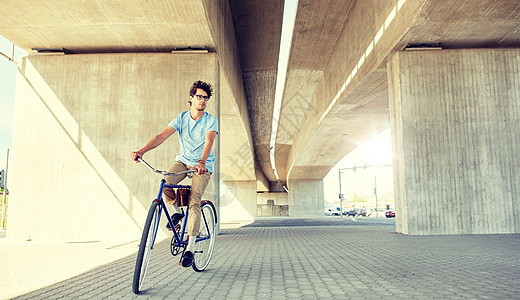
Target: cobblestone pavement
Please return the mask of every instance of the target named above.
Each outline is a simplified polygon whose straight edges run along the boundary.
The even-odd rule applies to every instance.
[[[131,255],[56,284],[21,296],[17,299],[130,299],[292,299],[487,299],[520,299],[520,234],[439,236],[408,236],[395,233],[394,220],[353,218],[340,220],[320,218],[315,221],[304,219],[285,219],[261,221],[239,228],[223,228],[217,239],[214,255],[207,271],[196,273],[190,268],[179,267],[177,257],[172,257],[169,251],[169,241],[162,241],[154,251],[143,293],[137,296],[131,293],[131,286],[135,255]]]

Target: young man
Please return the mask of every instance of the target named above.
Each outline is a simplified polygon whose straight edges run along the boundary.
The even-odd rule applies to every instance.
[[[199,231],[201,215],[200,205],[202,196],[212,174],[215,159],[212,148],[215,137],[218,133],[218,119],[204,111],[207,103],[212,94],[212,88],[210,84],[198,80],[191,86],[189,101],[190,109],[179,114],[172,120],[164,131],[153,138],[141,149],[131,153],[131,158],[138,163],[137,157],[142,157],[147,152],[155,148],[161,144],[174,133],[177,132],[180,145],[180,153],[176,156],[175,161],[167,171],[171,173],[178,173],[190,169],[197,170],[193,174],[189,206],[189,217],[187,221],[187,232],[189,239],[187,247],[182,260],[182,267],[190,267],[193,262],[193,247]],[[175,191],[171,188],[165,188],[163,192],[164,200],[173,206],[174,212],[172,219],[174,225],[184,217],[176,202]],[[178,184],[185,176],[168,176],[166,180],[167,184]]]

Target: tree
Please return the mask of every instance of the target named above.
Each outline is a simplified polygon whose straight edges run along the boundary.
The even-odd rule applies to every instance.
[[[363,203],[367,202],[367,196],[360,196],[355,193],[352,197],[351,196],[350,202]]]

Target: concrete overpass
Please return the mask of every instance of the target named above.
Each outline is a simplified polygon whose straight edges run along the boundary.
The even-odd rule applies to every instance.
[[[299,1],[275,147],[275,167],[281,181],[277,181],[270,159],[271,127],[284,1],[192,0],[170,2],[118,1],[66,1],[52,2],[12,0],[1,3],[0,34],[31,53],[40,49],[20,62],[19,69],[11,185],[10,234],[16,237],[91,238],[112,237],[124,230],[132,236],[139,231],[155,179],[145,170],[128,162],[127,154],[165,127],[174,114],[185,109],[185,88],[198,77],[214,83],[217,91],[209,110],[221,119],[221,132],[217,152],[220,157],[220,173],[214,175],[207,196],[217,201],[224,219],[254,218],[257,204],[270,198],[278,204],[288,203],[291,216],[321,215],[323,211],[323,177],[343,156],[377,133],[392,126],[398,232],[414,234],[440,234],[520,232],[519,163],[519,87],[520,3],[515,0],[348,0]],[[179,147],[173,142],[147,155],[152,164],[164,167]],[[421,51],[403,50],[411,43],[440,43],[440,47]],[[62,49],[63,54],[49,55],[50,49]],[[204,51],[179,51],[186,46]],[[290,193],[278,193],[284,185]],[[85,222],[96,224],[86,230]]]

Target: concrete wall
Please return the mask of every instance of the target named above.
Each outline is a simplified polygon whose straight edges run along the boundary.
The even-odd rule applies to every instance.
[[[257,193],[257,216],[289,216],[289,200],[288,193],[283,192],[281,193]]]
[[[248,181],[221,181],[220,193],[221,215],[221,221],[224,222],[249,221],[253,220],[256,215],[256,188],[257,184],[256,180],[252,180]]]
[[[270,200],[274,200],[274,204],[277,205],[289,205],[289,200],[288,193],[257,193],[257,204],[265,204],[269,203],[266,201]]]
[[[267,204],[257,204],[257,216],[262,217],[288,217],[289,215],[289,205],[276,205],[273,199],[267,201]]]
[[[260,216],[288,216],[289,206],[289,199],[287,193],[257,193],[257,181],[221,181],[220,193],[221,213],[221,218],[222,222],[250,221]]]
[[[323,180],[291,180],[288,187],[289,189],[289,213],[291,217],[323,216],[324,206]]]
[[[461,234],[520,233],[520,49],[483,49],[478,50],[410,51],[400,52],[394,56],[389,64],[389,83],[393,141],[397,231],[409,234]]]
[[[134,240],[139,237],[150,201],[157,196],[157,185],[161,177],[129,159],[129,153],[141,147],[156,134],[162,131],[177,114],[188,109],[189,88],[194,81],[200,79],[214,84],[214,94],[206,110],[218,118],[219,92],[219,64],[214,54],[135,54],[118,54],[30,56],[21,60],[18,73],[12,158],[11,189],[8,237],[13,239],[52,240]],[[170,165],[179,149],[177,137],[173,136],[161,146],[145,155],[145,159],[158,169],[165,169]],[[215,172],[203,198],[213,200],[218,193],[219,174]],[[213,148],[218,160],[219,138]]]

